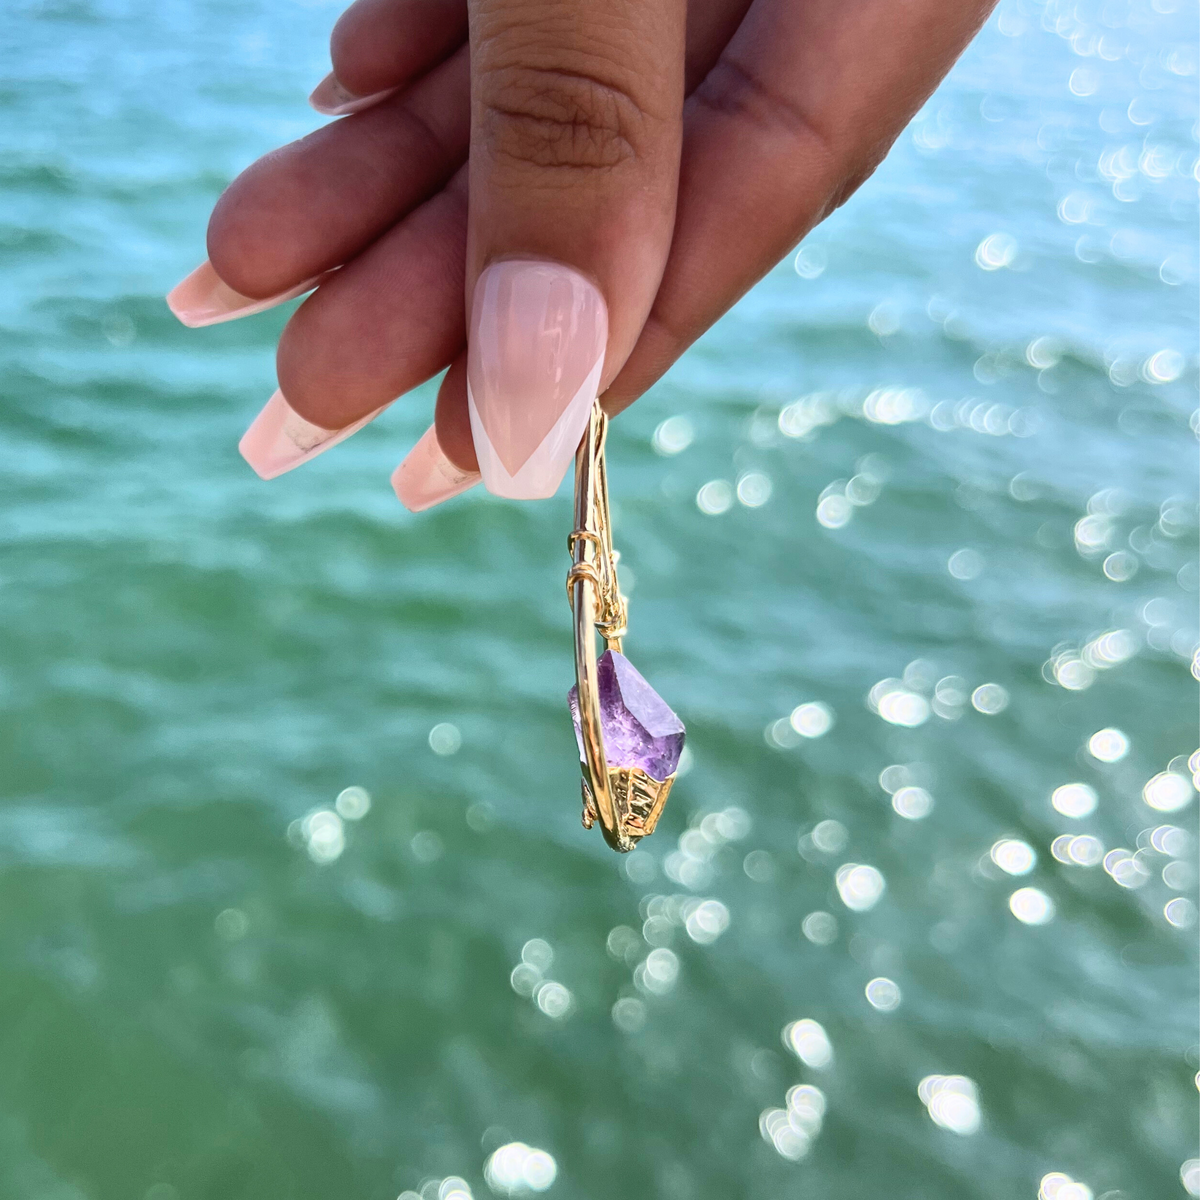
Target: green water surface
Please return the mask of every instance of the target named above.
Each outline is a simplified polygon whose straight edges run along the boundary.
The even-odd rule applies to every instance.
[[[274,386],[272,349],[284,312],[193,333],[173,322],[161,295],[202,257],[206,211],[242,165],[318,124],[303,97],[324,71],[335,6],[286,0],[5,0],[0,16],[0,1190],[3,1200],[388,1200],[403,1192],[492,1194],[483,1167],[496,1147],[518,1140],[552,1157],[554,1200],[775,1200],[786,1197],[1034,1200],[1044,1175],[1060,1171],[1108,1200],[1184,1197],[1181,1166],[1197,1155],[1196,809],[1187,757],[1196,751],[1197,15],[1191,0],[1007,0],[871,181],[613,427],[609,448],[617,534],[632,600],[627,652],[687,723],[691,758],[655,837],[624,861],[580,827],[576,753],[565,704],[572,659],[563,584],[570,498],[519,506],[476,492],[418,517],[397,506],[387,476],[430,421],[430,386],[304,470],[264,485],[236,455],[236,439]],[[929,1075],[966,1077],[964,1100],[939,1127],[917,1090]],[[795,1084],[819,1088],[825,1116],[769,1141]],[[802,1061],[780,1034],[801,1018],[819,1023],[829,1044]],[[1051,806],[1054,789],[1073,782],[1095,790],[1095,812],[1071,818]],[[1124,735],[1124,753],[1103,762],[1088,745],[1108,728]]]

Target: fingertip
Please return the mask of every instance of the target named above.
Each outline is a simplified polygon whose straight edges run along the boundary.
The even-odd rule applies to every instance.
[[[317,425],[300,416],[290,405],[282,390],[277,389],[240,439],[238,447],[240,454],[262,480],[271,480],[309,461],[357,432],[382,412],[382,407],[342,428],[331,430]]]
[[[166,302],[173,315],[188,328],[202,328],[262,312],[310,291],[318,285],[322,276],[313,277],[293,287],[264,298],[258,299],[243,295],[227,285],[217,274],[210,261],[206,259],[167,294]]]
[[[478,484],[481,478],[478,472],[461,470],[449,459],[440,446],[436,426],[432,424],[391,476],[391,482],[398,499],[412,513],[422,512],[466,491]]]
[[[230,288],[220,279],[209,260],[207,258],[167,293],[166,302],[173,315],[188,328],[197,328],[220,322],[241,314],[241,310],[256,302]]]
[[[390,96],[398,89],[394,87],[385,89],[366,95],[359,95],[347,90],[332,71],[322,80],[308,97],[308,102],[314,110],[323,115],[336,117],[350,115],[374,106]]]

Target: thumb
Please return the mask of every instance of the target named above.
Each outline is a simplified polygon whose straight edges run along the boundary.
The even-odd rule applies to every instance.
[[[553,496],[572,459],[596,397],[623,366],[641,331],[660,283],[673,226],[680,154],[686,0],[469,0],[472,77],[472,117],[467,261],[468,333],[467,385],[471,430],[484,483],[494,494],[527,500]]]

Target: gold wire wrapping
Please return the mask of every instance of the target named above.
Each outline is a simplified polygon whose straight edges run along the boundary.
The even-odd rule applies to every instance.
[[[608,768],[603,741],[598,690],[595,633],[602,635],[608,648],[620,653],[627,626],[627,603],[620,591],[616,568],[620,557],[612,545],[605,456],[607,418],[597,402],[576,455],[575,500],[575,528],[566,540],[573,561],[565,582],[574,617],[575,660],[578,702],[584,754],[582,763],[583,823],[587,829],[598,819],[606,842],[618,852],[629,852],[640,838],[653,832],[674,780],[674,774],[659,782],[637,767]]]

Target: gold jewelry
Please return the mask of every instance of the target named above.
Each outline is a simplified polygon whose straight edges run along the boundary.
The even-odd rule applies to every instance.
[[[627,852],[654,830],[673,784],[685,737],[684,725],[622,654],[628,608],[617,579],[618,552],[612,546],[605,458],[607,419],[597,402],[576,455],[575,498],[575,528],[567,540],[573,563],[567,575],[567,593],[573,610],[576,684],[569,696],[580,749],[584,826],[589,829],[598,819],[605,839],[614,850]],[[597,660],[595,634],[605,639],[606,652]]]

